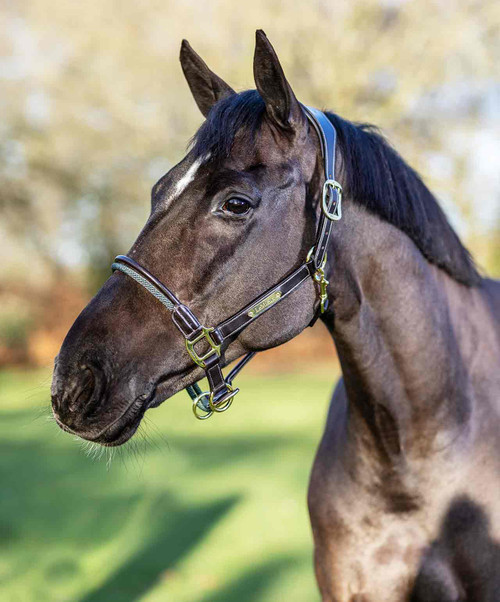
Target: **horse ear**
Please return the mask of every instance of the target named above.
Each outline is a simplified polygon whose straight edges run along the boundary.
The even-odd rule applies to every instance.
[[[276,53],[263,30],[256,30],[256,44],[254,58],[254,77],[257,89],[265,103],[268,116],[280,126],[287,129],[295,127],[304,122],[304,114],[286,78]]]
[[[180,59],[182,69],[193,96],[202,114],[206,117],[213,105],[219,100],[235,93],[233,89],[214,73],[209,68],[197,53],[193,50],[188,41],[184,39],[181,44]]]

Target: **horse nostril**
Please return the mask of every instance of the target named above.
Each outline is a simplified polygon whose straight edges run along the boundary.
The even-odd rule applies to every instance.
[[[78,422],[91,413],[99,402],[105,386],[105,376],[103,371],[95,365],[90,366],[86,364],[70,374],[64,377],[57,378],[52,397],[52,406],[57,419],[69,426],[76,422]]]
[[[69,411],[73,412],[88,404],[92,397],[96,386],[96,374],[93,369],[87,366],[84,366],[81,375],[81,379],[72,399],[69,400],[68,407]]]

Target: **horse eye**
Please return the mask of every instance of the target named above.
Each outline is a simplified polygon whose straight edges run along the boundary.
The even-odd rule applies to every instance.
[[[250,202],[244,199],[240,198],[231,198],[226,201],[222,207],[222,210],[236,215],[242,215],[246,214],[250,210],[251,206]]]

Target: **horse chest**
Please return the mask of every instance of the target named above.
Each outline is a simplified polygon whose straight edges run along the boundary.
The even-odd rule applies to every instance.
[[[461,463],[461,470],[444,462],[440,471],[430,471],[422,488],[420,502],[414,510],[399,512],[388,511],[382,498],[361,493],[355,486],[346,484],[339,470],[333,470],[329,479],[322,470],[312,474],[310,497],[310,510],[316,547],[315,554],[316,573],[324,602],[435,602],[457,602],[465,600],[485,601],[482,592],[471,598],[467,592],[477,584],[486,591],[500,591],[500,547],[498,543],[498,517],[495,513],[498,475],[482,454],[472,454],[469,461]]]
[[[418,572],[422,554],[433,538],[424,520],[374,512],[370,513],[354,500],[344,503],[340,502],[323,509],[323,516],[311,516],[316,544],[316,569],[323,600],[339,602],[399,602],[407,599]]]

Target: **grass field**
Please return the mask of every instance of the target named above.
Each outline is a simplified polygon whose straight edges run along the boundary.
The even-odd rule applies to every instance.
[[[318,601],[312,566],[312,544],[306,505],[308,476],[323,424],[333,379],[325,375],[248,376],[238,379],[242,390],[230,411],[203,423],[194,419],[185,392],[150,412],[141,433],[112,456],[104,454],[98,459],[86,454],[84,445],[58,429],[48,418],[50,374],[0,372],[0,601],[5,602],[77,601],[81,602],[170,601],[177,602]]]

